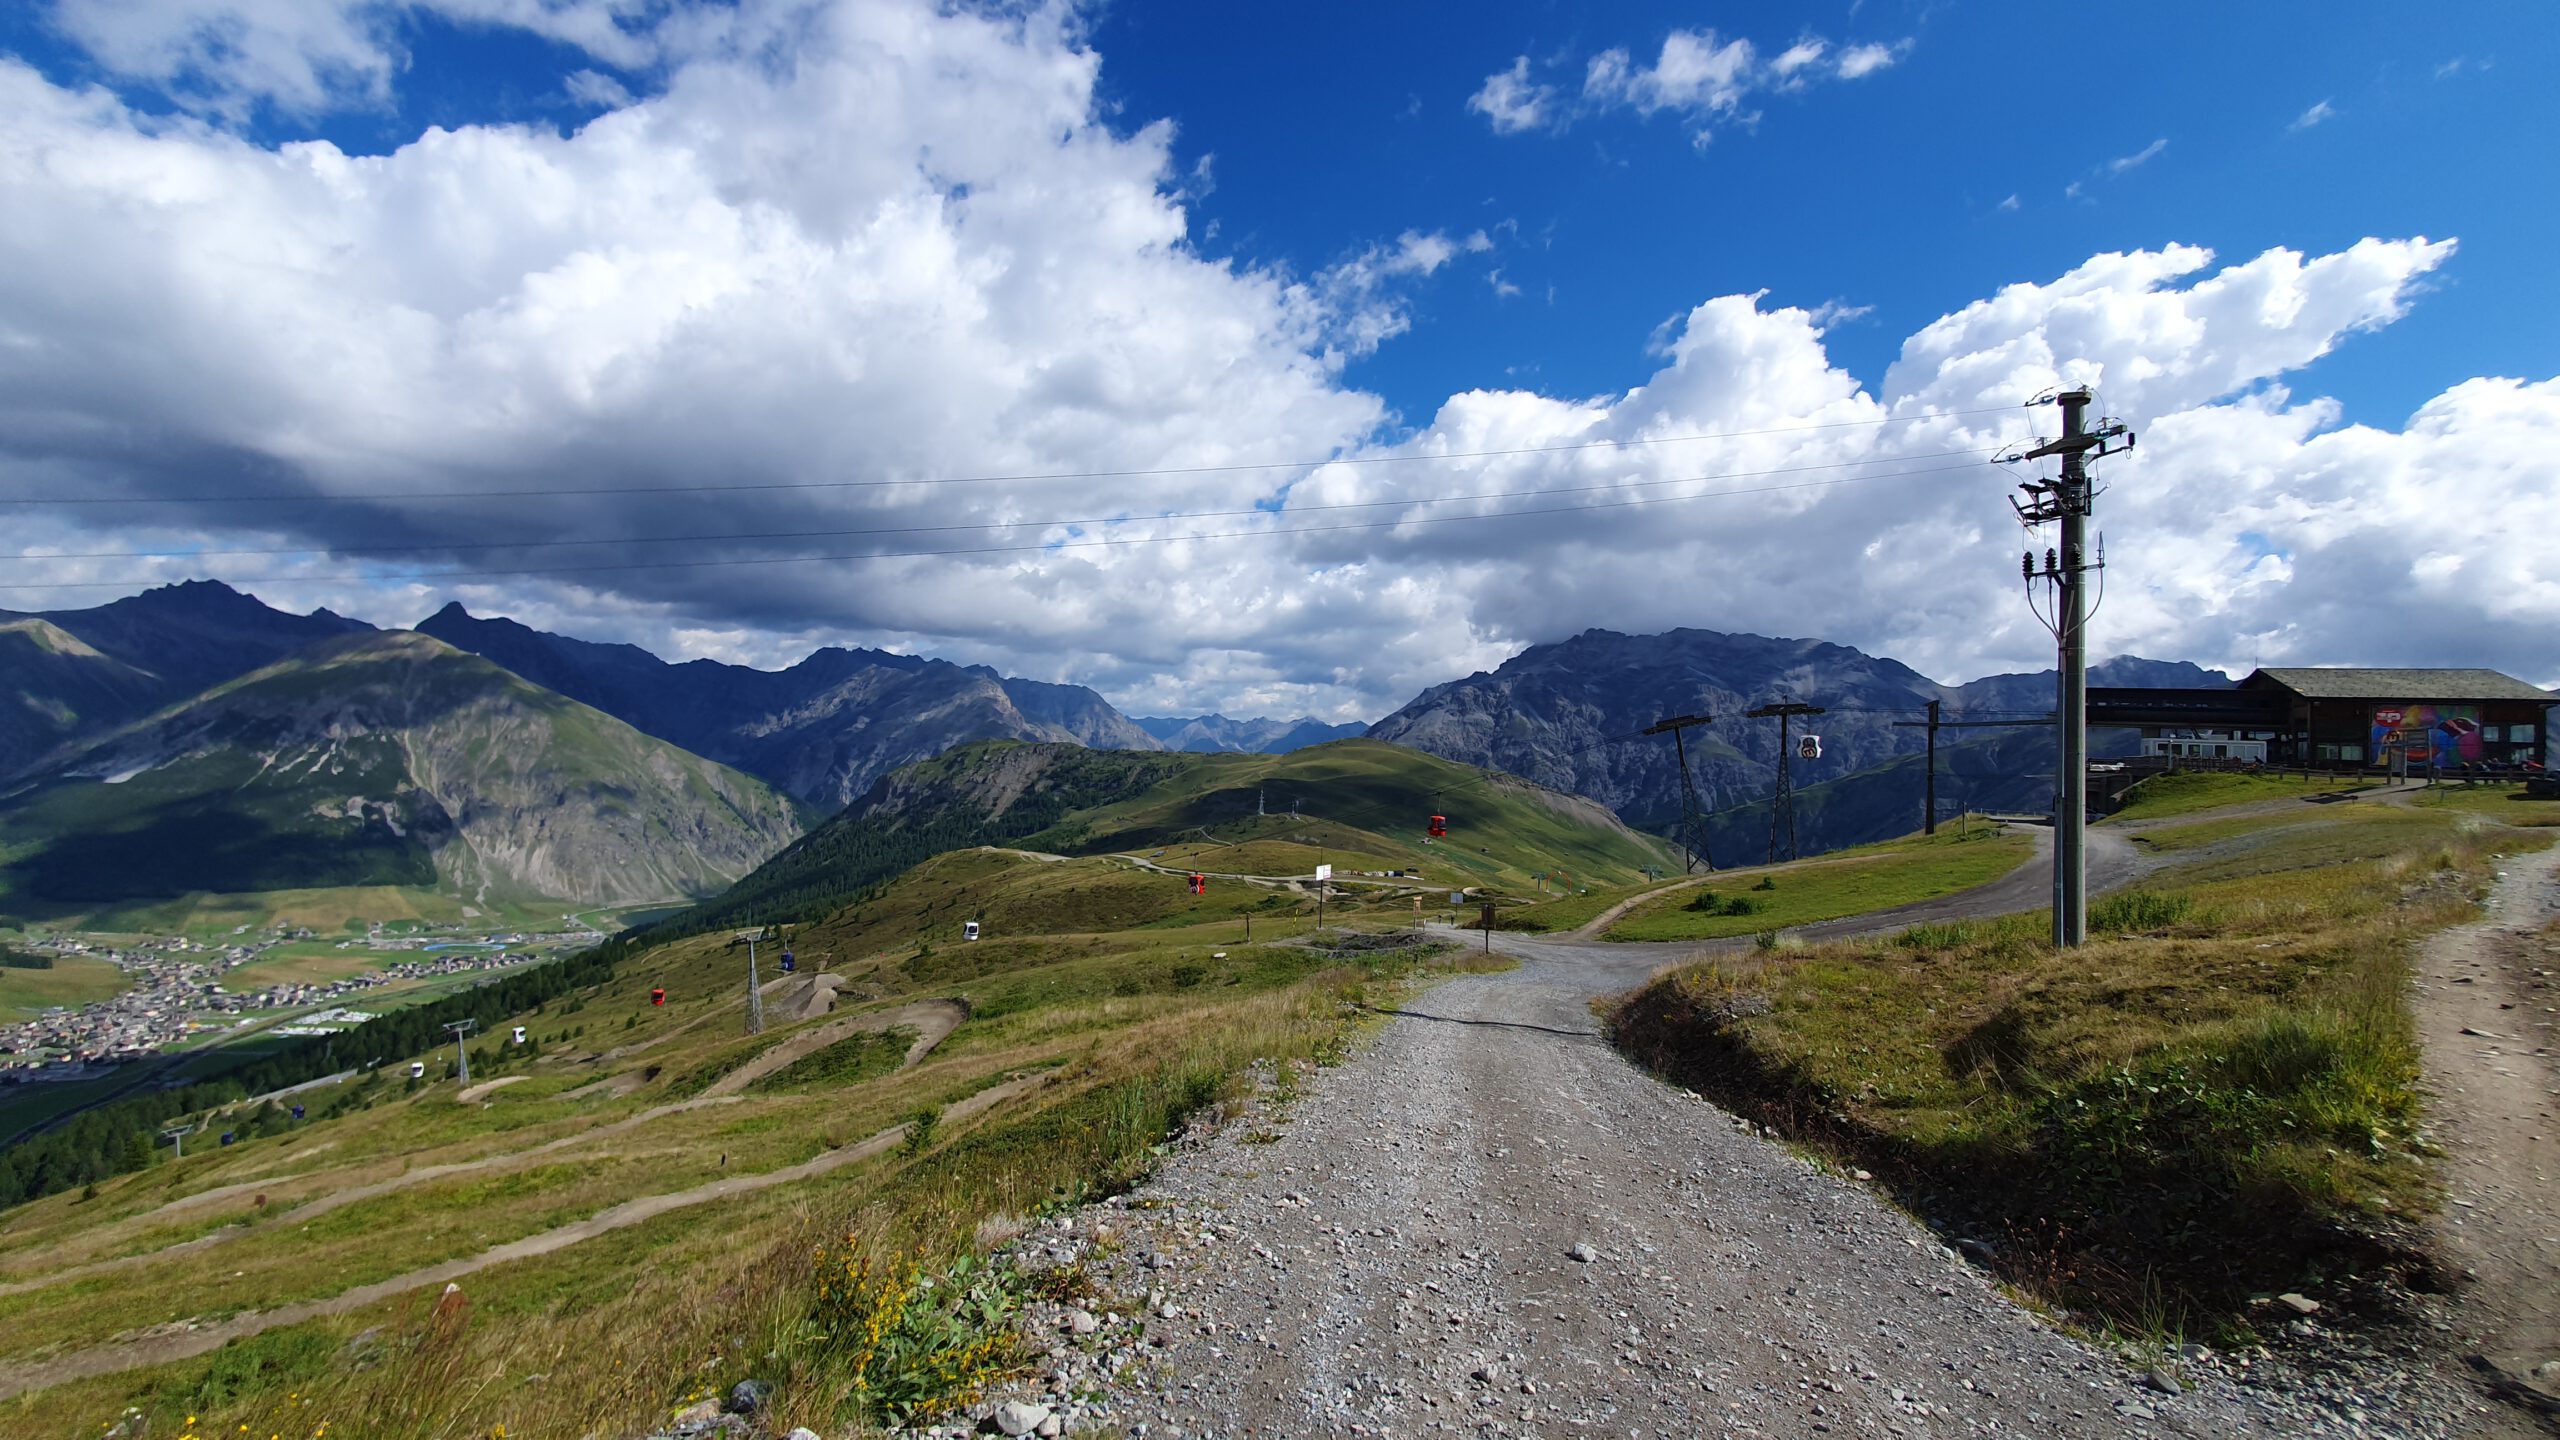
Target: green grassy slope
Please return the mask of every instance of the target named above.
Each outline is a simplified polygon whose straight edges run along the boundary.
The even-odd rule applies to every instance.
[[[1071,855],[1165,851],[1164,866],[1242,874],[1303,874],[1327,860],[1345,877],[1354,869],[1414,869],[1424,883],[1451,887],[1533,888],[1532,877],[1561,868],[1603,884],[1626,883],[1677,863],[1664,843],[1629,830],[1592,802],[1383,742],[1352,739],[1278,755],[1106,752],[1059,746],[984,741],[905,768],[721,896],[666,924],[667,934],[753,920],[816,919],[935,854],[976,845],[1013,845]],[[1424,832],[1431,813],[1449,816],[1449,835],[1435,843]]]
[[[0,967],[0,1025],[26,1019],[53,1007],[78,1007],[113,997],[130,987],[122,970],[109,961],[88,956],[66,955],[54,957],[52,966],[43,969]]]
[[[2180,861],[2090,906],[2090,944],[2054,949],[2043,913],[1916,927],[1895,938],[1818,945],[1782,956],[1733,956],[1668,972],[1619,1007],[1612,1026],[1623,1048],[1743,1114],[1835,1152],[1957,1235],[1987,1240],[1991,1268],[2042,1302],[2136,1334],[2183,1331],[2238,1345],[2269,1317],[2249,1296],[2300,1288],[2355,1316],[2377,1276],[2426,1268],[2410,1223],[2442,1200],[2420,1124],[2426,1080],[2416,1040],[2410,958],[2434,931],[2474,917],[2502,856],[2544,846],[2559,814],[2490,794],[2435,803],[2310,805],[2232,812],[2302,790],[2235,775],[2197,775],[2154,791],[2149,814],[2197,817],[2147,834]]]
[[[1638,906],[1609,927],[1603,938],[1639,941],[1715,938],[1749,934],[1887,909],[1973,888],[2003,876],[2026,860],[2034,848],[2030,837],[1981,827],[1966,831],[1950,828],[1933,837],[1917,836],[1786,866],[1742,872]]]
[[[760,782],[684,752],[424,636],[395,631],[324,643],[104,738],[64,767],[0,797],[0,855],[10,911],[56,919],[93,907],[189,895],[374,886],[432,888],[500,902],[541,897],[595,902],[669,899],[716,889],[785,842],[800,828],[795,808]]]
[[[764,1035],[739,1033],[748,951],[725,934],[699,934],[629,956],[610,978],[484,1025],[473,1074],[518,1082],[459,1105],[451,1081],[406,1085],[406,1054],[387,1055],[378,1079],[306,1092],[303,1123],[241,1103],[204,1118],[245,1138],[103,1181],[94,1197],[67,1190],[9,1212],[0,1233],[0,1283],[33,1283],[0,1296],[0,1365],[19,1370],[136,1332],[289,1305],[606,1214],[623,1202],[749,1180],[842,1156],[847,1167],[681,1209],[617,1233],[462,1276],[471,1323],[443,1331],[413,1295],[269,1331],[206,1355],[65,1384],[0,1406],[14,1435],[91,1434],[135,1404],[158,1433],[198,1416],[205,1434],[270,1433],[287,1417],[347,1434],[640,1433],[701,1384],[723,1390],[747,1373],[778,1384],[774,1421],[827,1429],[886,1418],[851,1401],[812,1256],[918,1254],[939,1274],[981,1234],[1005,1233],[1038,1207],[1127,1182],[1186,1113],[1242,1095],[1257,1061],[1275,1076],[1340,1052],[1353,1027],[1395,1002],[1415,954],[1339,956],[1295,941],[1311,921],[1312,898],[1284,884],[1217,883],[1207,896],[1111,855],[1055,861],[971,848],[937,856],[859,905],[792,935],[806,977],[825,967],[845,984],[832,1015],[799,1020],[775,988]],[[962,1000],[967,1018],[921,1063],[906,1071],[896,1006]],[[852,1148],[934,1108],[993,1093],[1002,1101],[979,1117],[952,1114],[895,1147]],[[807,1057],[727,1096],[706,1096],[714,1082],[781,1044]],[[438,1384],[444,1366],[547,1377],[539,1387]],[[975,945],[944,940],[960,908],[986,915],[994,938]],[[350,1337],[378,1326],[383,1366],[337,1363]],[[814,1036],[813,1030],[879,1013],[886,1036]],[[529,1027],[538,1056],[503,1044],[514,1023]],[[451,1048],[416,1052],[441,1077]]]

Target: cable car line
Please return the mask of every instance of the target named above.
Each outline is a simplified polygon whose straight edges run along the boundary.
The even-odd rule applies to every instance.
[[[551,487],[469,491],[396,491],[355,494],[270,493],[160,496],[0,496],[0,505],[119,505],[150,504],[355,503],[789,491],[1187,476],[1290,470],[1315,470],[1336,465],[1367,465],[1502,458],[1689,443],[1891,425],[1988,414],[2015,414],[2016,406],[2003,406],[1674,436],[1638,437],[1472,451],[1335,457],[1309,461],[1242,462],[1216,465],[882,479],[764,482],[646,486]]]
[[[990,521],[956,524],[569,539],[432,542],[134,551],[64,552],[3,557],[16,560],[187,559],[215,556],[340,555],[460,551],[494,551],[595,546],[798,539],[805,540],[1131,524],[1154,521],[1238,518],[1262,514],[1279,515],[1459,503],[1572,494],[1584,494],[1855,467],[1886,462],[1862,459],[1645,480],[1620,480],[1591,485],[1288,506],[1279,512],[1261,508],[1041,520]],[[1999,447],[1986,446],[1894,457],[1896,461],[1942,459],[1986,454]],[[1711,493],[1752,494],[1838,483],[1881,475]],[[1936,471],[1889,471],[1893,475]]]
[[[1050,552],[1213,540],[1258,539],[1460,523],[1477,523],[1794,490],[1971,470],[1975,466],[1964,464],[1673,496],[1525,508],[1476,515],[1418,516],[1337,524],[1142,536],[1123,536],[1001,545],[774,556],[765,555],[564,565],[381,572],[345,572],[227,577],[232,585],[334,584],[593,574]],[[0,582],[0,590],[27,590],[127,588],[162,577],[116,580]]]

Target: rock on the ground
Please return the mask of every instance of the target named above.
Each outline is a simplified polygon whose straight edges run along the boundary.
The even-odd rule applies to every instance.
[[[1033,1433],[1053,1417],[1049,1406],[1032,1402],[1008,1401],[998,1405],[993,1418],[999,1431],[1008,1437],[1019,1437]]]

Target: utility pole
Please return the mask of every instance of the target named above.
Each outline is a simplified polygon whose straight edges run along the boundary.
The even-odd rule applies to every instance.
[[[1934,836],[1937,826],[1937,814],[1935,796],[1936,760],[1935,756],[1941,704],[1940,700],[1933,699],[1927,702],[1926,738],[1927,742],[1924,787],[1924,834]]]
[[[2086,411],[2093,398],[2086,388],[2063,391],[2053,398],[2063,409],[2063,436],[2020,453],[2022,461],[2059,455],[2062,475],[2054,482],[2031,481],[2020,488],[2030,497],[2026,503],[2012,502],[2024,524],[2061,523],[2060,553],[2049,552],[2039,578],[2031,551],[2021,568],[2029,582],[2042,577],[2056,590],[2052,627],[2058,642],[2056,723],[2059,743],[2054,819],[2053,942],[2059,947],[2076,947],[2086,939],[2086,628],[2090,610],[2087,576],[2104,565],[2089,554],[2087,529],[2095,494],[2086,468],[2087,460],[2133,447],[2134,437],[2120,422],[2104,421],[2093,431],[2086,425]],[[2124,444],[2110,448],[2106,442],[2121,437]]]
[[[1682,834],[1684,849],[1684,873],[1694,872],[1698,858],[1704,858],[1710,872],[1715,869],[1710,844],[1697,829],[1697,809],[1682,733],[1688,727],[1712,723],[1713,716],[1705,714],[1670,716],[1641,732],[1647,736],[1669,732],[1674,740],[1681,774]]]
[[[760,989],[757,958],[757,947],[761,932],[760,927],[750,937],[750,963],[747,987],[747,999],[745,1029],[747,1034],[754,1035],[764,1033],[764,1017]]]
[[[471,1083],[468,1068],[467,1037],[469,1032],[477,1027],[477,1020],[468,1018],[448,1023],[443,1027],[452,1033],[457,1047],[459,1082],[460,1088],[468,1088]]]
[[[1777,863],[1782,831],[1788,859],[1799,858],[1794,819],[1791,774],[1792,747],[1789,738],[1790,720],[1796,716],[1811,716],[1826,713],[1825,707],[1781,701],[1746,712],[1746,718],[1777,718],[1780,724],[1776,785],[1773,798],[1768,858],[1770,863]]]

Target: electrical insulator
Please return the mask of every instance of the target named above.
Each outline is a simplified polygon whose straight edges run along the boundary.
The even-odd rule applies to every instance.
[[[2034,577],[2033,557],[2031,552],[2022,554],[2022,578],[2031,581]]]
[[[2048,575],[2058,575],[2060,571],[2058,560],[2058,552],[2049,548],[2046,557],[2046,571]]]

